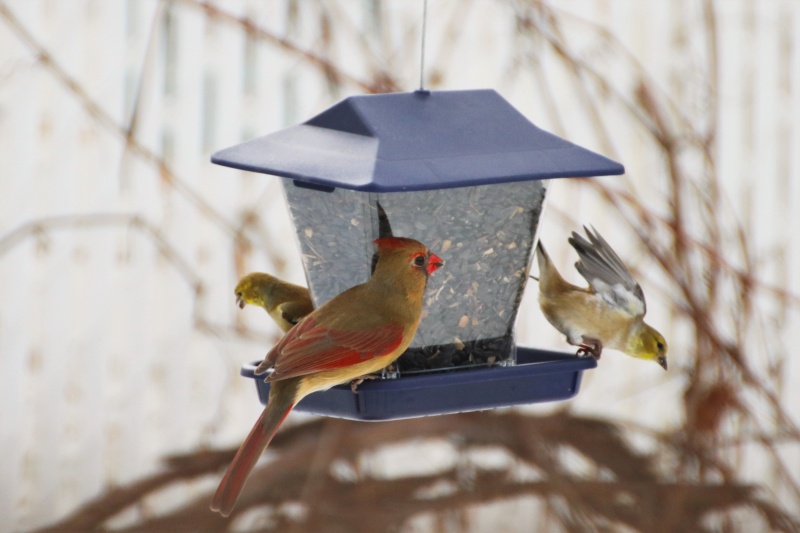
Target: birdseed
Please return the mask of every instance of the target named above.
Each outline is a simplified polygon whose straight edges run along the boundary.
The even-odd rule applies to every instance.
[[[342,189],[326,192],[296,186],[289,180],[284,180],[284,188],[295,225],[312,298],[318,306],[350,287],[369,279],[374,248],[373,240],[390,232],[396,236],[413,238],[425,244],[445,261],[445,266],[430,277],[426,290],[423,319],[409,349],[395,364],[400,374],[500,364],[512,364],[514,359],[513,325],[527,279],[532,257],[533,244],[546,192],[545,181],[529,181],[440,190],[386,193],[368,193]],[[378,203],[386,215],[386,219],[379,218]]]

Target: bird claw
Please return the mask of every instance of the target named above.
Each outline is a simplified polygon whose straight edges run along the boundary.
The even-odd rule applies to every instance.
[[[601,358],[603,347],[600,341],[593,340],[589,340],[578,346],[579,348],[576,353],[576,356],[583,357],[590,356],[597,360]]]
[[[376,379],[379,377],[371,374],[369,375],[364,375],[354,379],[350,382],[350,386],[351,390],[354,394],[358,393],[357,387],[366,380],[371,380]]]

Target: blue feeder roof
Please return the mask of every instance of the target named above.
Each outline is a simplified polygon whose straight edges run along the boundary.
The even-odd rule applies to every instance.
[[[621,174],[625,171],[622,165],[536,127],[494,90],[465,90],[382,94],[349,97],[304,123],[216,152],[212,157],[213,163],[244,170],[276,175],[327,188],[335,187],[368,192],[386,192],[440,189],[496,183],[566,177],[583,177]]]

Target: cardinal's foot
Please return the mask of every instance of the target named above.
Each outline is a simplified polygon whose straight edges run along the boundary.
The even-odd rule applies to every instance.
[[[350,382],[350,386],[353,393],[357,395],[357,390],[358,386],[366,380],[370,380],[379,378],[373,374],[364,375],[354,379]]]

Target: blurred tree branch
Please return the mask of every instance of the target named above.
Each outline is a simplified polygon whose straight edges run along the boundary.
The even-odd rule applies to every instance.
[[[118,213],[89,213],[87,214],[61,215],[43,217],[23,223],[0,237],[0,258],[25,241],[32,239],[43,240],[52,231],[63,230],[98,229],[119,227],[132,229],[140,233],[154,245],[159,254],[168,261],[188,285],[193,296],[193,317],[194,325],[199,331],[221,337],[231,337],[242,338],[263,343],[269,341],[268,337],[246,328],[214,323],[202,314],[202,302],[206,292],[206,285],[194,266],[182,256],[175,246],[168,239],[164,232],[139,215]]]
[[[534,28],[573,74],[572,80],[595,129],[597,138],[609,153],[614,153],[611,130],[602,119],[600,94],[615,98],[631,123],[639,126],[666,163],[660,175],[667,191],[666,198],[644,201],[621,187],[612,187],[599,180],[581,180],[624,219],[652,261],[677,288],[670,302],[676,314],[686,317],[695,331],[693,366],[683,400],[686,415],[682,427],[674,429],[675,439],[685,439],[689,447],[704,448],[710,453],[699,455],[701,470],[713,459],[724,464],[733,458],[731,450],[720,451],[718,441],[727,437],[721,430],[724,420],[737,418],[765,433],[773,423],[796,442],[800,442],[800,429],[787,412],[778,390],[780,383],[759,374],[745,351],[746,331],[760,312],[754,292],[761,291],[783,298],[783,305],[798,305],[798,296],[764,281],[755,273],[756,260],[745,229],[738,220],[726,236],[723,228],[731,226],[721,208],[720,182],[716,160],[718,65],[719,56],[716,46],[716,14],[712,1],[703,2],[703,18],[707,32],[702,43],[706,48],[706,105],[700,118],[695,107],[692,118],[653,82],[646,70],[609,30],[581,19],[582,26],[596,32],[599,39],[613,49],[609,62],[633,75],[631,93],[621,92],[610,83],[605,72],[613,70],[608,64],[593,65],[579,58],[561,29],[565,18],[545,1],[516,5],[520,26]],[[774,442],[761,442],[778,467],[776,474],[799,503],[800,487]],[[757,415],[746,398],[751,392],[766,399],[772,411],[771,421]],[[694,152],[702,154],[701,170],[687,164],[685,154]],[[737,339],[723,333],[731,329],[721,309],[731,310]],[[723,292],[732,282],[739,297],[732,302]],[[668,235],[670,243],[656,239],[654,235]],[[727,468],[729,479],[733,479],[732,466]],[[733,266],[736,258],[742,266]],[[657,215],[666,209],[668,215]]]
[[[79,82],[73,77],[54,59],[52,55],[33,35],[22,23],[5,3],[0,2],[0,15],[6,23],[28,47],[32,49],[41,65],[78,100],[88,114],[104,128],[119,136],[132,152],[157,168],[165,183],[187,198],[199,211],[231,234],[236,234],[237,230],[236,226],[199,194],[191,186],[178,176],[165,159],[137,141],[133,135],[134,129],[120,124],[98,103],[93,99]]]
[[[397,83],[388,72],[382,71],[372,80],[364,80],[347,73],[337,64],[317,54],[294,43],[286,37],[278,35],[271,31],[258,25],[247,16],[238,16],[230,13],[218,7],[212,2],[200,0],[180,0],[183,4],[203,10],[210,19],[238,26],[247,34],[264,41],[302,60],[311,66],[317,68],[332,83],[337,85],[348,84],[367,93],[378,93],[395,92],[400,90]]]
[[[230,521],[209,511],[210,491],[179,508],[156,515],[140,512],[132,524],[115,526],[114,531],[134,532],[209,531],[232,531],[244,526],[249,531],[335,531],[360,532],[395,531],[417,515],[456,512],[502,500],[528,498],[557,504],[556,522],[565,530],[592,530],[622,527],[641,532],[711,531],[704,522],[711,514],[749,508],[764,526],[777,530],[791,530],[800,526],[796,518],[762,500],[753,486],[727,481],[706,484],[694,476],[668,471],[663,465],[691,452],[664,437],[658,442],[658,455],[640,453],[628,444],[613,422],[583,417],[564,412],[541,416],[508,411],[501,413],[474,413],[372,424],[326,419],[289,427],[277,435],[271,447],[276,457],[254,471]],[[174,484],[205,475],[218,474],[236,452],[232,449],[215,452],[200,452],[168,458],[165,472],[111,491],[40,532],[79,529],[85,531],[107,531],[106,521],[127,508],[133,508],[147,496]],[[454,448],[452,465],[414,476],[386,477],[357,466],[365,455],[411,441],[447,442]],[[502,467],[484,468],[470,460],[471,453],[488,447],[505,450],[509,458]],[[577,453],[592,465],[588,474],[563,452]],[[304,511],[291,516],[282,511],[290,504],[300,506]],[[344,477],[335,473],[345,464],[351,473]],[[307,488],[312,479],[317,489],[310,495]]]

